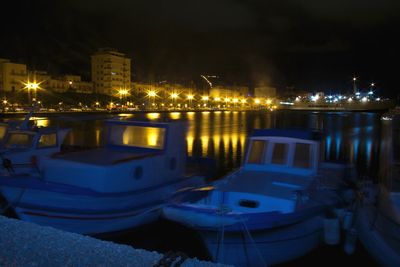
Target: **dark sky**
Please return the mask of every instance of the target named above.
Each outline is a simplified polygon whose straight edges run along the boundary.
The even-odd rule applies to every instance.
[[[189,80],[202,74],[220,75],[226,82],[241,84],[268,83],[279,88],[290,86],[308,90],[345,91],[351,88],[351,78],[354,73],[359,77],[362,86],[366,87],[373,80],[384,94],[397,94],[397,77],[399,70],[399,52],[400,0],[302,0],[252,0],[201,0],[114,0],[22,1],[6,4],[2,3],[0,23],[1,29],[0,56],[27,63],[32,67],[48,70],[53,73],[72,73],[81,74],[89,78],[90,70],[90,54],[99,47],[112,46],[132,57],[134,80],[181,79]]]

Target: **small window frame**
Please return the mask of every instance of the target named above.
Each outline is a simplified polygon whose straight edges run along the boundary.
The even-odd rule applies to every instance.
[[[36,143],[36,148],[39,149],[43,149],[54,148],[58,147],[58,136],[57,132],[50,132],[48,133],[41,133],[38,137]],[[40,138],[41,140],[42,136],[47,135],[53,135],[53,134],[55,135],[55,139],[56,139],[55,145],[41,146],[40,145]]]

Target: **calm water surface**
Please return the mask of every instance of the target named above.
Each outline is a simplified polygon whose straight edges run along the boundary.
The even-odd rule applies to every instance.
[[[66,143],[71,145],[86,146],[101,146],[104,140],[104,119],[109,119],[115,117],[119,119],[158,120],[184,120],[188,122],[188,130],[186,135],[188,156],[209,157],[217,161],[219,174],[224,174],[240,165],[245,148],[246,139],[253,129],[262,128],[309,128],[321,130],[325,133],[323,144],[324,159],[352,163],[357,167],[360,175],[375,176],[377,172],[379,148],[381,132],[380,113],[324,112],[306,112],[292,111],[258,112],[220,111],[213,112],[180,112],[158,113],[122,114],[116,115],[82,115],[51,117],[36,117],[39,126],[55,125],[72,128],[72,132],[67,138]]]
[[[322,145],[324,159],[336,161],[344,161],[355,165],[360,176],[366,176],[376,179],[379,164],[378,160],[381,131],[380,113],[322,112],[310,112],[288,111],[264,112],[215,111],[213,112],[180,112],[107,115],[81,115],[50,117],[36,117],[39,126],[59,126],[72,128],[71,134],[67,137],[66,144],[81,146],[101,146],[104,141],[104,119],[116,118],[121,119],[158,120],[184,120],[188,122],[187,141],[187,151],[189,156],[208,157],[215,159],[217,163],[217,176],[222,176],[231,170],[240,166],[245,148],[246,139],[253,129],[262,128],[309,128],[321,130],[325,135]],[[206,259],[207,255],[196,233],[190,230],[168,222],[161,221],[121,235],[103,238],[140,247],[165,252],[169,250],[180,250],[191,256]],[[373,267],[373,261],[359,243],[356,252],[352,257],[345,255],[341,246],[332,247],[324,246],[303,258],[284,266],[293,266],[315,264],[324,264],[324,266],[335,266],[338,262],[354,264],[367,259]]]

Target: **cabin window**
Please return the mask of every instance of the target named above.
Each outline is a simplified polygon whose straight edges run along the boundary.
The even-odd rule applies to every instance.
[[[271,163],[276,164],[286,164],[287,159],[288,145],[283,143],[275,143],[274,145],[273,152],[272,156]]]
[[[57,138],[56,133],[53,133],[49,134],[42,134],[39,140],[38,145],[39,148],[49,147],[53,147],[57,145]]]
[[[311,168],[311,146],[310,144],[300,143],[296,143],[295,148],[293,163],[294,168],[295,167],[302,168]]]
[[[34,136],[33,134],[21,133],[11,133],[8,137],[6,142],[5,145],[6,148],[28,148],[32,146]]]
[[[260,164],[263,163],[263,160],[265,152],[267,145],[267,141],[261,140],[254,140],[251,145],[250,152],[248,158],[248,163],[256,164]]]
[[[110,139],[110,143],[114,145],[127,146],[147,148],[158,149],[164,149],[165,135],[166,129],[164,128],[153,127],[135,126],[116,125],[111,128]]]
[[[3,140],[5,135],[7,131],[7,126],[5,125],[0,125],[0,141],[1,141]]]

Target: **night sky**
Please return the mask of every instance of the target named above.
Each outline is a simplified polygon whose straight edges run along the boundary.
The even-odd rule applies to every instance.
[[[250,85],[265,83],[279,88],[291,87],[312,91],[321,90],[336,92],[344,92],[351,89],[351,78],[354,73],[360,78],[360,87],[366,87],[373,80],[382,94],[397,95],[400,47],[399,35],[400,17],[400,0],[350,0],[346,1],[332,0],[279,1],[261,0],[246,1],[232,0],[164,0],[113,0],[25,1],[21,0],[6,4],[2,2],[1,27],[0,57],[27,63],[30,67],[46,70],[53,74],[64,73],[80,74],[90,79],[90,55],[99,47],[107,46],[117,48],[132,58],[134,80],[152,81],[163,80],[188,81],[202,74],[219,75],[226,83]]]

